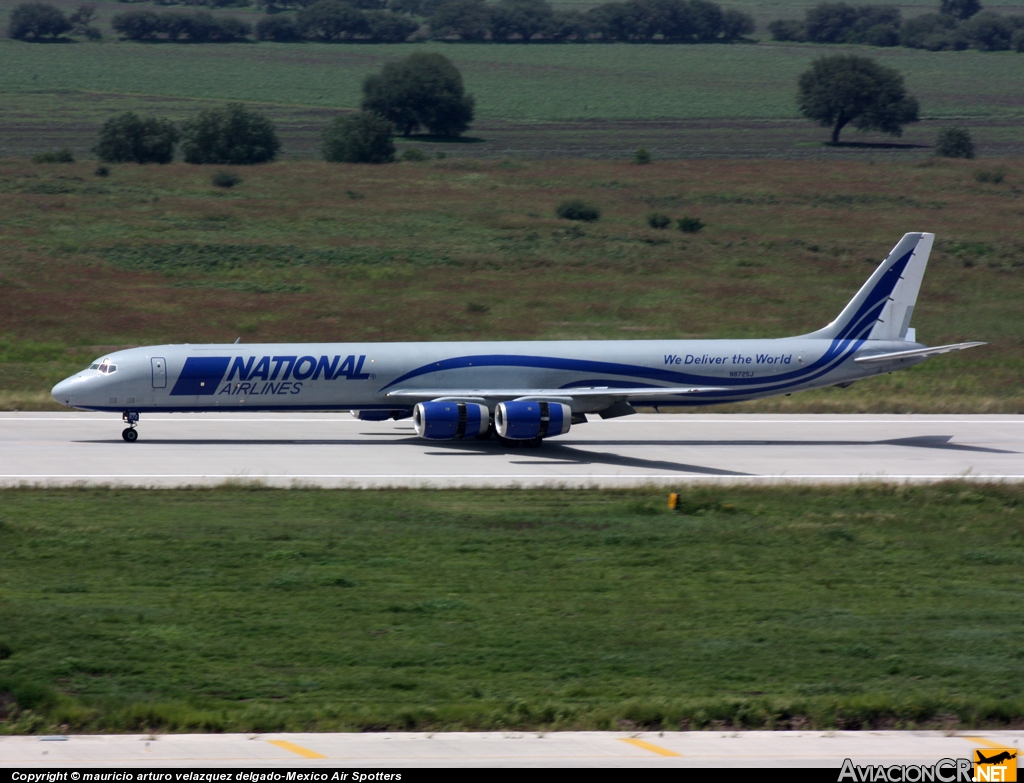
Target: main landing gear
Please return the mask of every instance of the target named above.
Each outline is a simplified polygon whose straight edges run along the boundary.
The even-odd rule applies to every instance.
[[[122,415],[122,420],[129,425],[129,426],[122,431],[122,438],[127,442],[132,443],[138,440],[138,431],[135,429],[140,418],[140,413],[133,411],[124,411]]]

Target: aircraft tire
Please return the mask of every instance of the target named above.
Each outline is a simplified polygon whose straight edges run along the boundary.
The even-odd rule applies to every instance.
[[[127,442],[132,443],[138,440],[138,432],[133,428],[127,428],[122,431],[122,438]]]

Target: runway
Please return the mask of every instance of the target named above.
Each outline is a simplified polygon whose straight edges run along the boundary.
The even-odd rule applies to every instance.
[[[230,481],[255,481],[274,486],[365,487],[626,487],[641,484],[680,486],[696,482],[768,484],[875,481],[932,482],[952,479],[1024,481],[1024,415],[637,415],[573,426],[571,432],[535,448],[507,449],[496,441],[425,441],[416,437],[410,422],[361,422],[345,414],[276,413],[143,415],[136,444],[122,442],[120,418],[109,413],[0,413],[0,485],[108,485],[150,487],[211,486]]]
[[[698,731],[694,732],[561,732],[415,733],[116,735],[53,737],[0,736],[0,766],[15,767],[239,767],[247,769],[270,767],[521,767],[533,766],[672,767],[831,767],[838,771],[847,757],[857,764],[934,764],[941,759],[973,758],[973,749],[1019,748],[1024,731],[973,731],[954,734],[935,731],[866,731],[862,732],[772,731],[729,732]]]

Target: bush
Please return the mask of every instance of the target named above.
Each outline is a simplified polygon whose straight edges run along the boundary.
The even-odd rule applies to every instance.
[[[94,175],[100,177],[104,178],[109,176],[110,172],[109,168],[104,165],[99,165],[94,171]]]
[[[636,150],[632,161],[636,164],[641,165],[649,164],[651,161],[651,155],[645,148],[641,147]]]
[[[500,0],[491,10],[491,25],[492,37],[496,40],[508,40],[517,36],[521,42],[528,43],[533,37],[549,28],[554,16],[552,8],[546,0]]]
[[[1014,34],[1016,30],[1014,25],[1009,19],[993,12],[985,11],[974,16],[962,25],[961,30],[972,46],[983,51],[1002,51],[1011,49]]]
[[[556,213],[559,218],[577,221],[592,222],[600,219],[600,208],[586,203],[580,200],[563,201],[557,208]]]
[[[8,26],[8,36],[13,39],[24,40],[39,40],[45,37],[53,39],[72,29],[73,25],[57,7],[43,3],[24,3],[17,6],[11,13]]]
[[[8,659],[12,656],[13,652],[10,646],[6,642],[0,641],[0,660],[4,660]]]
[[[699,231],[707,225],[697,218],[685,217],[677,220],[677,226],[679,230],[685,233],[695,233]]]
[[[220,108],[200,111],[198,115],[184,124],[182,128],[182,148],[186,162],[197,164],[218,164],[241,165],[261,163],[274,160],[281,146],[272,123],[265,117],[238,104],[230,104]]]
[[[1002,166],[992,170],[980,170],[975,173],[975,178],[978,182],[982,183],[999,184],[1003,182],[1005,178],[1006,170]]]
[[[422,162],[428,160],[429,156],[421,150],[414,148],[406,148],[401,155],[401,160],[407,162]]]
[[[967,128],[951,127],[940,129],[935,146],[935,153],[940,156],[954,158],[973,158],[975,154],[973,142]]]
[[[263,17],[256,25],[256,36],[258,40],[267,40],[281,42],[294,42],[302,39],[302,34],[297,24],[293,18],[288,16],[271,15]]]
[[[439,5],[430,17],[429,23],[434,36],[440,38],[449,37],[454,35],[465,41],[484,41],[491,30],[491,8],[482,0],[452,0]]]
[[[803,23],[797,20],[777,20],[772,22],[768,25],[768,29],[774,41],[804,41],[808,38]]]
[[[393,161],[395,156],[395,147],[392,137],[394,130],[393,123],[380,115],[370,112],[362,112],[335,118],[324,130],[322,136],[322,149],[325,160],[333,162],[364,163],[379,164]]]
[[[756,23],[753,17],[749,14],[733,9],[726,9],[722,15],[722,23],[721,27],[723,40],[732,41],[740,39],[755,32],[756,30]]]
[[[668,216],[660,213],[652,213],[648,215],[647,220],[649,226],[656,229],[666,229],[670,224],[672,219]]]
[[[242,182],[242,178],[233,172],[223,170],[215,173],[211,179],[212,184],[217,187],[224,188],[232,188]]]
[[[966,49],[970,43],[956,19],[950,16],[931,13],[912,18],[903,23],[900,30],[900,44],[906,47],[933,51]]]
[[[458,136],[466,130],[472,120],[475,102],[473,96],[465,93],[461,75],[452,63],[442,55],[431,53],[416,53],[400,61],[386,64],[381,73],[367,77],[363,85],[362,109],[389,119],[406,137],[423,125],[431,134],[443,136]]]
[[[70,149],[66,147],[56,151],[38,153],[32,157],[33,162],[38,164],[53,163],[74,163],[74,156]]]
[[[965,20],[970,18],[979,12],[982,8],[980,0],[942,0],[940,10],[941,14],[960,20]]]
[[[372,10],[365,13],[367,32],[370,40],[385,43],[400,43],[404,41],[419,29],[419,23],[405,16],[386,10]]]
[[[101,128],[99,141],[94,151],[102,161],[115,163],[124,162],[167,164],[173,160],[175,146],[179,138],[179,132],[173,122],[152,117],[142,118],[132,112],[127,113],[108,119]]]
[[[114,15],[110,24],[114,30],[128,40],[148,40],[155,39],[162,31],[161,16],[154,11],[140,9]]]
[[[98,40],[102,39],[102,32],[97,28],[91,25],[96,13],[95,5],[83,4],[69,17],[69,21],[72,25],[71,35],[84,35],[90,40]]]
[[[362,11],[339,0],[320,0],[312,5],[299,11],[296,18],[297,26],[305,37],[326,41],[333,41],[350,39],[367,33],[368,27],[366,18]]]
[[[112,27],[125,38],[131,40],[152,40],[164,35],[169,40],[175,41],[185,38],[194,42],[230,42],[244,39],[250,34],[251,28],[247,23],[234,17],[216,17],[208,11],[174,12],[160,13],[139,9],[115,15],[112,20]]]

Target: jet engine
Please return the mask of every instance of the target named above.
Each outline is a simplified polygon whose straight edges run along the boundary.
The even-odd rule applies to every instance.
[[[487,435],[490,424],[488,406],[471,403],[437,401],[420,403],[415,406],[413,413],[413,420],[416,433],[421,437],[428,439],[445,440]]]
[[[513,440],[531,440],[565,434],[570,430],[572,414],[570,406],[562,403],[537,401],[520,401],[500,402],[495,409],[495,428],[499,436]]]

